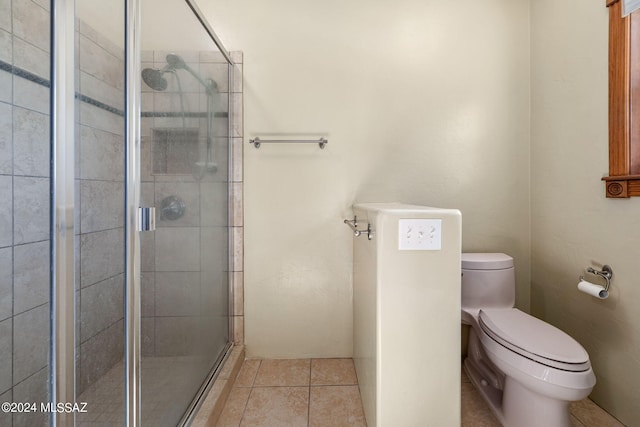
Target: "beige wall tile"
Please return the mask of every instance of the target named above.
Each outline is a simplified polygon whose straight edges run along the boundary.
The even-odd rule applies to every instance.
[[[13,384],[12,381],[12,363],[10,362],[12,358],[12,333],[13,331],[11,319],[6,319],[0,322],[0,356],[5,363],[0,364],[0,392],[4,393],[5,391],[10,390]]]
[[[12,99],[12,84],[13,78],[12,74],[8,73],[4,71],[0,71],[0,102],[10,103]],[[10,113],[7,117],[4,112],[5,119],[4,122],[6,122],[6,118],[11,119]],[[2,109],[11,108],[5,105]],[[2,124],[0,122],[0,127]]]
[[[107,181],[92,181],[84,180],[79,183],[80,191],[80,228],[82,233],[86,233],[117,228],[122,227],[125,222],[124,215],[125,187],[123,182]]]
[[[13,314],[24,312],[49,301],[50,287],[50,245],[49,241],[43,241],[14,247],[13,257],[14,257],[13,273],[14,277],[13,281],[14,295]]]
[[[233,304],[234,310],[232,314],[235,316],[244,316],[244,295],[243,291],[244,289],[243,284],[243,280],[244,272],[232,272],[233,290],[233,297],[234,299]]]
[[[15,35],[44,50],[49,51],[50,47],[50,14],[40,6],[29,0],[14,0],[12,3],[12,15],[13,21],[12,30]]]
[[[200,271],[200,229],[195,227],[165,227],[163,228],[157,228],[155,232],[155,249],[156,271]]]
[[[80,269],[81,285],[85,287],[124,272],[123,252],[124,248],[124,229],[115,229],[86,234],[80,236]]]
[[[88,126],[118,135],[122,135],[124,131],[124,119],[123,117],[85,102],[79,102],[80,118],[80,123]]]
[[[49,133],[49,117],[44,114],[21,108],[13,107],[13,136],[14,158],[13,171],[15,175],[23,175],[44,177],[49,176],[49,154],[50,150]]]
[[[86,72],[82,71],[79,76],[80,81],[79,92],[83,95],[104,103],[111,107],[124,110],[125,94],[123,89],[118,89],[115,87],[93,75]]]
[[[80,48],[79,57],[81,70],[89,74],[106,83],[110,86],[120,90],[124,89],[124,65],[123,58],[119,58],[110,54],[93,40],[81,34],[79,46]]]
[[[108,372],[113,367],[121,361],[124,355],[124,321],[122,319],[80,345],[78,376],[78,394],[82,393],[87,387],[99,379]]]
[[[235,182],[243,182],[243,155],[244,149],[243,142],[244,142],[242,138],[232,138],[233,156],[234,163],[233,167],[232,176],[232,180]]]
[[[13,203],[9,202],[0,204],[0,247],[7,247],[12,245],[13,239]],[[0,199],[11,201],[12,199],[12,186],[13,178],[10,176],[0,176]]]
[[[79,144],[80,146],[80,179],[86,179],[112,181],[124,181],[124,145],[122,142],[122,137],[116,134],[93,128],[86,126],[80,126]]]
[[[11,247],[10,247],[0,249],[0,321],[4,320],[13,314],[13,264],[13,252]],[[0,179],[0,186],[2,182]]]
[[[12,107],[11,105],[0,102],[0,174],[5,174],[10,175],[12,172],[12,125]],[[11,98],[11,87],[12,75],[3,71],[0,74],[0,101],[8,101],[3,97]]]
[[[233,342],[237,345],[244,345],[245,335],[244,316],[232,316],[232,320],[234,323],[233,334],[234,332]]]
[[[243,189],[243,183],[239,182],[234,182],[236,183],[231,184],[233,188],[232,192],[233,196],[232,202],[233,204],[233,215],[232,226],[243,226]]]
[[[85,288],[81,289],[81,304],[80,313],[81,333],[79,338],[82,343],[107,328],[117,321],[123,318],[124,314],[124,273],[114,277]]]
[[[16,36],[13,40],[13,55],[14,65],[24,70],[28,71],[48,80],[50,76],[50,55],[45,51],[36,47],[32,44],[26,42],[22,39]],[[46,102],[49,97],[45,97],[44,101]]]
[[[11,26],[12,14],[11,8],[12,0],[0,0],[0,28],[7,30],[11,30]],[[11,416],[9,414],[9,419]]]
[[[231,230],[233,233],[233,263],[232,267],[233,271],[244,271],[244,227],[232,227]]]
[[[13,390],[13,397],[16,402],[46,402],[49,400],[48,395],[48,369],[41,369],[35,374],[15,386]],[[46,412],[26,412],[14,414],[13,421],[13,427],[20,427],[43,426],[47,425],[48,418]]]
[[[179,272],[156,272],[155,283],[155,314],[158,316],[197,316],[200,312],[200,272]]]

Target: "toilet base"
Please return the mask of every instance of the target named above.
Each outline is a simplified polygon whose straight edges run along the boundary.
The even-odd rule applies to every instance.
[[[503,424],[506,427],[546,427],[550,426],[559,427],[570,427],[572,426],[569,408],[569,402],[550,398],[531,391],[518,382],[507,376],[505,380],[505,387],[502,400]]]
[[[464,369],[472,383],[486,402],[493,414],[504,427],[572,427],[569,409],[569,402],[547,398],[531,391],[509,377],[505,377],[504,392],[491,386],[474,366],[473,362],[468,357],[464,363]]]
[[[469,338],[469,355],[464,362],[464,369],[472,383],[481,395],[499,422],[505,427],[571,427],[569,407],[569,402],[548,397],[532,391],[510,377],[505,375],[495,366],[487,356],[473,328],[471,328]]]
[[[464,362],[464,369],[471,382],[486,402],[493,414],[503,426],[505,425],[504,418],[502,411],[502,391],[495,388],[484,379],[477,368],[474,365],[473,360],[467,357]]]

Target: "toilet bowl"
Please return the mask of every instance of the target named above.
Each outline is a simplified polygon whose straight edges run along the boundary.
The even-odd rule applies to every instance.
[[[507,427],[571,427],[569,403],[587,397],[595,384],[595,378],[587,353],[579,343],[563,331],[513,307],[515,300],[515,277],[512,258],[504,254],[462,254],[462,322],[471,325],[468,348],[468,356],[465,360],[464,367],[470,379],[501,423]]]

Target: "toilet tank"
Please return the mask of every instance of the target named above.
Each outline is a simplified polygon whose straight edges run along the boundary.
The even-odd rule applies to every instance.
[[[512,308],[515,303],[515,274],[513,264],[513,258],[505,254],[499,253],[463,253],[461,257],[462,276],[461,283],[461,305],[463,310],[468,309],[493,308]]]

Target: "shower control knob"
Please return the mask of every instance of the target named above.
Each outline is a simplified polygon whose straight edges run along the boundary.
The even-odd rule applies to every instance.
[[[168,196],[162,200],[161,205],[161,219],[166,220],[176,220],[183,216],[186,210],[186,206],[183,200],[177,196]]]

